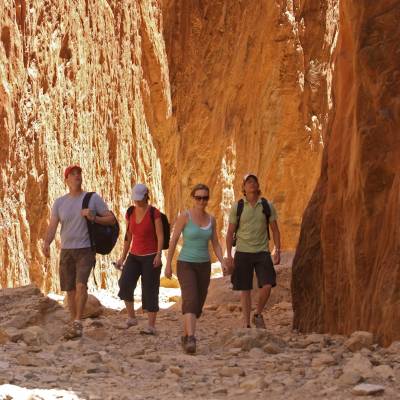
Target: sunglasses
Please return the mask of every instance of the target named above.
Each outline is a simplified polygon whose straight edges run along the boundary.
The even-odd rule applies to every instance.
[[[207,201],[209,200],[209,196],[194,196],[194,199],[198,201],[205,200],[203,201]]]

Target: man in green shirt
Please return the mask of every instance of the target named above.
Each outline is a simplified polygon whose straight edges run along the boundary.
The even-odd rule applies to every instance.
[[[250,327],[251,295],[254,271],[257,277],[259,290],[259,296],[256,311],[253,317],[253,323],[256,327],[266,329],[262,313],[270,295],[272,287],[276,286],[276,274],[273,264],[280,264],[280,234],[277,222],[277,213],[272,203],[268,202],[270,212],[269,221],[275,246],[274,253],[274,263],[272,262],[269,244],[267,219],[264,213],[258,178],[253,174],[246,174],[243,180],[244,203],[237,231],[236,228],[238,218],[237,214],[238,202],[233,205],[230,212],[228,229],[226,238],[227,256],[227,266],[233,271],[231,279],[233,286],[233,290],[240,290],[244,327]],[[233,239],[236,231],[236,251],[233,260],[232,253]]]

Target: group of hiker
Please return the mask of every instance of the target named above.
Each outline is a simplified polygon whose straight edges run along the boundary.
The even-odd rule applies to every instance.
[[[165,229],[168,222],[164,214],[150,204],[149,191],[145,184],[139,183],[134,185],[131,196],[133,205],[128,208],[125,217],[127,226],[122,253],[115,266],[122,271],[119,280],[119,296],[125,303],[127,314],[126,328],[138,325],[134,307],[134,292],[140,277],[142,289],[142,309],[146,311],[148,319],[147,326],[140,330],[141,334],[156,335],[156,317],[159,310],[159,292],[163,249],[169,248],[164,273],[167,278],[172,278],[172,264],[177,244],[182,234],[183,244],[177,260],[176,270],[181,290],[183,322],[182,346],[185,353],[196,354],[196,320],[201,316],[208,290],[211,274],[210,241],[224,273],[231,275],[232,289],[240,292],[244,328],[249,328],[253,325],[257,328],[266,329],[262,313],[272,289],[276,284],[276,274],[274,264],[280,264],[280,234],[277,222],[277,214],[273,204],[261,196],[259,181],[255,174],[246,174],[243,179],[242,186],[243,198],[233,204],[230,213],[226,241],[227,255],[225,259],[218,239],[216,218],[205,211],[211,194],[209,188],[203,184],[196,184],[191,191],[192,205],[177,217],[169,243],[169,232]],[[45,257],[50,257],[50,247],[60,223],[61,249],[59,269],[61,290],[66,291],[71,318],[64,335],[67,340],[82,336],[82,317],[88,294],[87,284],[91,271],[95,264],[96,246],[93,240],[92,226],[103,228],[118,226],[117,220],[104,201],[98,194],[85,192],[82,188],[82,168],[76,164],[65,168],[64,177],[68,190],[67,194],[56,199],[52,208],[50,220],[43,246]],[[255,271],[259,289],[256,310],[251,320],[251,293]],[[274,242],[273,259],[269,248],[270,231]],[[231,256],[234,245],[237,250]]]

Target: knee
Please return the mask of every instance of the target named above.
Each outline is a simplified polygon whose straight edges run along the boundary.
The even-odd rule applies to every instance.
[[[82,295],[82,294],[86,294],[87,292],[87,288],[86,284],[81,283],[77,283],[76,286],[76,292]]]

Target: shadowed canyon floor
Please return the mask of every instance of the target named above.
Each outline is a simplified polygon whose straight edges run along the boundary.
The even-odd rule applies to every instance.
[[[230,291],[228,278],[213,279],[204,315],[198,325],[198,353],[194,356],[182,353],[180,342],[181,327],[179,305],[161,311],[158,320],[158,335],[154,337],[140,335],[139,331],[146,321],[145,315],[139,312],[139,326],[124,329],[125,313],[105,308],[99,317],[85,319],[84,337],[69,342],[61,339],[63,324],[68,318],[64,309],[55,301],[43,296],[34,286],[0,290],[0,399],[108,399],[172,399],[176,398],[201,399],[299,399],[304,398],[349,399],[358,395],[378,393],[382,399],[399,399],[400,387],[400,342],[395,342],[387,349],[372,343],[372,337],[366,333],[356,333],[350,338],[338,335],[318,334],[303,335],[292,330],[292,312],[289,294],[290,278],[290,267],[289,263],[278,267],[279,286],[274,292],[265,315],[268,330],[240,329],[240,310],[236,295]]]

